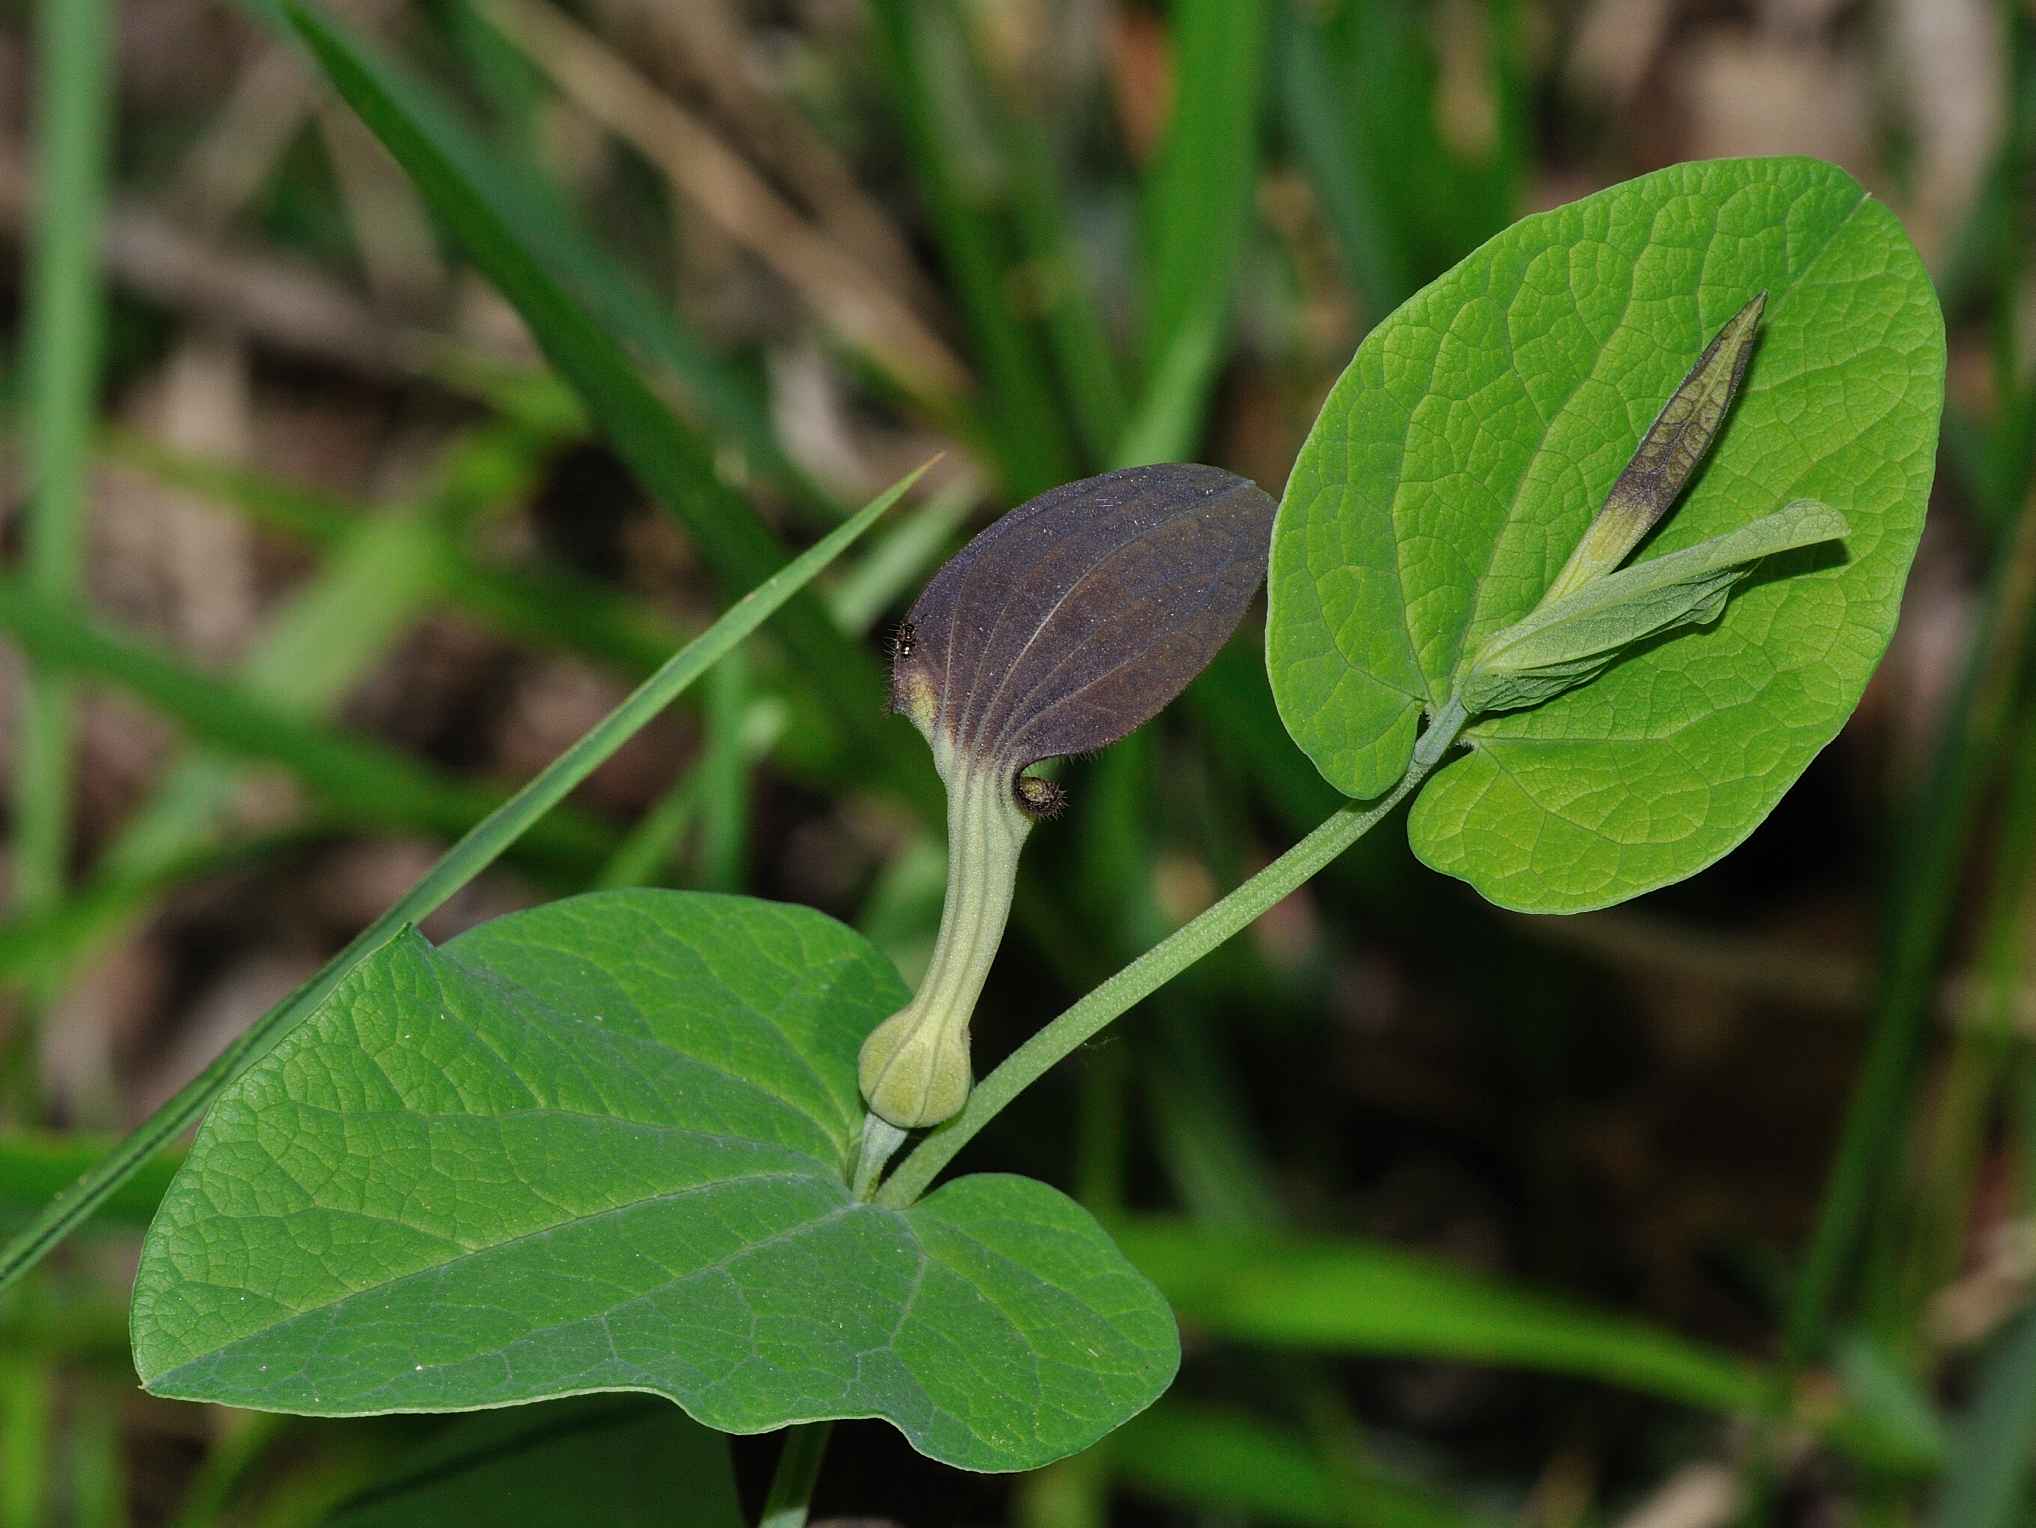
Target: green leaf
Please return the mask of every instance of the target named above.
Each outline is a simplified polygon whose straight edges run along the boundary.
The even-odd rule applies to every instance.
[[[1691,625],[1709,625],[1723,612],[1728,593],[1764,557],[1843,537],[1848,528],[1844,517],[1827,506],[1805,499],[1743,527],[1677,552],[1597,577],[1572,594],[1545,602],[1522,620],[1493,635],[1481,647],[1462,683],[1461,694],[1470,715],[1536,705],[1594,678],[1635,645]]]
[[[1927,500],[1944,379],[1943,322],[1925,272],[1894,218],[1837,168],[1802,158],[1711,162],[1674,167],[1514,224],[1401,307],[1367,337],[1324,408],[1290,478],[1275,532],[1269,590],[1268,663],[1283,722],[1328,780],[1352,797],[1378,796],[1406,773],[1422,713],[1441,710],[1484,641],[1534,609],[1683,374],[1727,319],[1763,289],[1769,298],[1745,386],[1704,469],[1647,554],[1680,551],[1802,497],[1836,505],[1850,526],[1842,565],[1798,554],[1743,591],[1713,628],[1647,646],[1599,677],[1532,710],[1484,718],[1463,733],[1471,748],[1427,781],[1408,826],[1417,855],[1504,905],[1540,912],[1602,907],[1696,872],[1744,839],[1848,717],[1891,634]]]
[[[591,894],[485,924],[436,950],[408,931],[356,967],[325,1004],[220,1097],[146,1242],[132,1306],[136,1369],[155,1394],[324,1415],[471,1409],[601,1390],[645,1390],[668,1396],[709,1427],[748,1434],[813,1419],[884,1416],[934,1459],[982,1471],[1032,1468],[1086,1447],[1157,1398],[1177,1367],[1177,1338],[1168,1307],[1081,1208],[1044,1184],[1002,1175],[962,1178],[902,1211],[854,1201],[845,1183],[862,1118],[854,1062],[863,1034],[909,995],[873,946],[818,912],[741,898],[640,890]]]
[[[440,1525],[515,1522],[519,1528],[582,1528],[589,1523],[623,1528],[661,1528],[673,1522],[673,1490],[683,1488],[685,1528],[744,1528],[726,1441],[666,1407],[633,1398],[598,1397],[543,1406],[489,1412],[456,1422],[398,1463],[392,1472],[325,1520],[326,1528],[436,1528]]]

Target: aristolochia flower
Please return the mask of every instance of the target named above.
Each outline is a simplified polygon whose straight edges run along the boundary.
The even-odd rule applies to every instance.
[[[1019,853],[1033,822],[1061,809],[1060,788],[1023,770],[1040,760],[1101,749],[1152,717],[1194,678],[1230,636],[1264,577],[1274,504],[1255,484],[1210,466],[1169,465],[1127,469],[1056,488],[1003,516],[940,570],[912,608],[895,644],[891,704],[925,734],[948,795],[949,870],[941,927],[927,975],[912,1003],[872,1031],[860,1053],[860,1083],[871,1111],[900,1129],[935,1125],[960,1110],[972,1085],[968,1025],[1008,917]]]

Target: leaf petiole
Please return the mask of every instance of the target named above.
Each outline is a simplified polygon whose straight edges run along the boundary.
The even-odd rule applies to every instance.
[[[788,1429],[758,1528],[805,1528],[809,1516],[811,1499],[833,1424],[825,1420],[802,1424]]]

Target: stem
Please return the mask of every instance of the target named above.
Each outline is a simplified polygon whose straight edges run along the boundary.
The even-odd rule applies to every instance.
[[[25,580],[38,594],[73,605],[81,601],[90,436],[102,345],[103,305],[97,246],[104,205],[111,121],[113,32],[107,0],[44,0],[36,9],[36,133],[42,209],[35,221],[27,322],[30,387],[27,447],[31,477],[25,553]],[[73,680],[54,665],[36,662],[24,676],[12,786],[14,895],[21,910],[39,913],[61,900],[73,846]],[[33,1117],[35,1086],[31,1070],[14,1079],[24,1119]],[[39,1028],[39,1015],[31,1012],[22,1028],[28,1038]]]
[[[0,1249],[0,1291],[26,1273],[150,1159],[197,1119],[229,1082],[326,997],[359,959],[438,907],[492,863],[694,681],[836,558],[916,481],[923,468],[898,483],[817,544],[734,604],[714,625],[679,652],[546,769],[464,835],[411,890],[311,978],[226,1047],[216,1059]]]
[[[1034,1081],[1145,997],[1242,930],[1336,858],[1413,793],[1447,751],[1462,723],[1461,708],[1452,704],[1423,737],[1416,757],[1396,788],[1373,804],[1348,803],[1282,856],[1091,991],[1025,1042],[976,1087],[960,1114],[919,1143],[877,1193],[875,1203],[896,1209],[913,1203],[961,1148]]]
[[[788,1430],[758,1528],[805,1528],[809,1514],[811,1497],[833,1425],[831,1421],[817,1421],[796,1426]]]

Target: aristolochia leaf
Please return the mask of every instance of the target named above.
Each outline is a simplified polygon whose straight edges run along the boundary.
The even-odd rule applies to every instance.
[[[1685,626],[1710,624],[1722,612],[1729,590],[1765,556],[1843,537],[1846,520],[1831,508],[1805,499],[1730,533],[1595,579],[1571,594],[1544,602],[1522,620],[1486,639],[1459,690],[1471,715],[1535,705],[1595,677],[1631,646]]]
[[[906,995],[892,968],[855,933],[811,910],[733,897],[635,890],[588,895],[492,921],[435,950],[413,932],[364,960],[318,1011],[221,1095],[147,1238],[131,1307],[135,1364],[152,1393],[324,1416],[471,1409],[604,1390],[658,1392],[716,1430],[750,1434],[813,1418],[884,1417],[932,1458],[976,1470],[1030,1469],[1088,1446],[1161,1394],[1178,1364],[1178,1338],[1168,1306],[1083,1210],[1044,1184],[1008,1176],[963,1177],[902,1212],[855,1201],[844,1182],[861,1115],[854,1061],[863,1034]]]
[[[1744,381],[1704,465],[1640,556],[1657,558],[1732,531],[1800,498],[1835,505],[1848,523],[1842,559],[1810,548],[1770,558],[1710,626],[1644,646],[1593,679],[1537,706],[1479,718],[1414,800],[1408,831],[1417,854],[1509,907],[1562,912],[1606,905],[1696,872],[1744,839],[1845,721],[1891,635],[1928,497],[1944,374],[1943,322],[1928,278],[1896,220],[1838,168],[1805,159],[1766,159],[1680,165],[1517,223],[1405,304],[1369,334],[1323,409],[1290,477],[1275,530],[1269,581],[1268,666],[1283,722],[1329,781],[1354,797],[1381,795],[1406,772],[1422,714],[1442,710],[1487,640],[1538,605],[1695,357],[1759,292],[1767,292]]]

